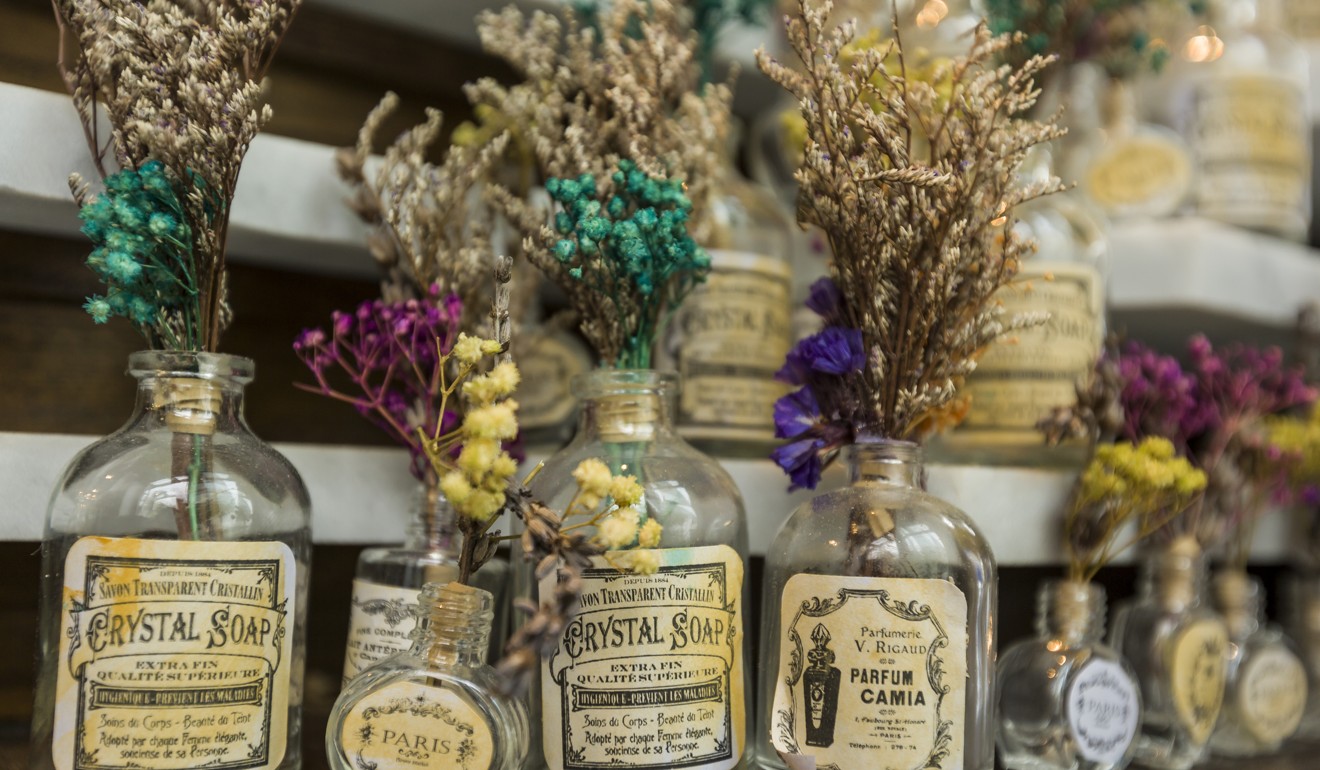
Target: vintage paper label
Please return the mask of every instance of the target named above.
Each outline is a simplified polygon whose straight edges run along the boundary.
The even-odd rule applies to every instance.
[[[559,647],[542,666],[542,691],[544,754],[551,770],[623,767],[728,770],[742,759],[746,728],[741,602],[743,563],[736,551],[724,545],[656,550],[662,565],[653,576],[620,572],[597,557],[595,566],[584,571],[581,610],[565,630]],[[541,582],[542,596],[553,588],[553,574]]]
[[[1166,670],[1170,672],[1170,686],[1177,717],[1196,744],[1207,741],[1216,723],[1222,704],[1225,689],[1227,666],[1227,631],[1222,621],[1207,618],[1193,623],[1176,636],[1170,644]]]
[[[1103,328],[1103,295],[1098,272],[1086,264],[1026,261],[1014,282],[997,293],[1007,319],[1023,313],[1047,313],[1049,319],[1042,325],[1016,332],[1016,342],[1004,339],[989,346],[965,385],[971,400],[971,409],[961,430],[1034,429],[1037,422],[1055,407],[1074,403],[1076,383],[1089,374],[1101,347]]]
[[[679,407],[685,432],[713,437],[730,428],[759,431],[773,438],[773,403],[787,392],[789,387],[774,378],[792,344],[791,270],[785,262],[768,257],[740,252],[711,250],[712,269],[705,282],[694,288],[670,323],[671,345],[683,383]]]
[[[410,649],[412,644],[411,634],[416,624],[419,590],[382,585],[361,579],[354,579],[350,613],[350,622],[343,678],[345,684],[363,670],[375,663],[396,653]]]
[[[1114,765],[1120,762],[1135,738],[1139,726],[1140,702],[1136,685],[1121,665],[1111,661],[1094,658],[1081,667],[1071,681],[1066,703],[1068,724],[1080,756],[1092,762]]]
[[[1310,164],[1307,145],[1309,129],[1304,96],[1299,86],[1283,78],[1259,73],[1228,75],[1206,80],[1197,92],[1191,137],[1199,171],[1196,192],[1198,210],[1210,216],[1223,215],[1230,218],[1243,212],[1304,211],[1309,195]]]
[[[1293,652],[1282,646],[1273,646],[1260,649],[1242,662],[1238,673],[1237,706],[1244,727],[1260,742],[1267,745],[1276,744],[1291,736],[1299,726],[1305,710],[1308,692],[1306,672],[1301,661]]]
[[[953,583],[941,580],[857,577],[797,574],[786,583],[781,603],[778,673],[770,728],[772,745],[783,755],[803,755],[817,767],[864,770],[877,767],[878,756],[887,768],[939,768],[955,770],[963,766],[968,641],[966,598]]]
[[[181,769],[188,768],[263,769],[279,766],[286,749],[292,641],[290,606],[295,591],[295,561],[289,546],[279,542],[212,542],[83,537],[72,546],[66,560],[53,745],[54,766],[60,770]]]
[[[486,770],[491,767],[494,751],[494,739],[489,723],[476,708],[454,690],[401,681],[371,693],[355,703],[345,717],[340,734],[341,745],[345,755],[353,761],[353,767],[375,770],[411,770],[415,768],[452,768],[456,770]]]
[[[1172,141],[1155,136],[1135,136],[1124,140],[1090,166],[1085,175],[1085,189],[1094,201],[1107,211],[1141,209],[1144,215],[1154,217],[1172,214],[1187,195],[1191,185],[1192,173],[1191,159],[1184,149]]]
[[[516,346],[516,358],[521,375],[520,383],[515,395],[519,406],[518,412],[519,424],[524,430],[546,428],[561,425],[571,417],[576,407],[576,399],[571,388],[572,379],[590,368],[591,361],[564,340],[544,330],[530,330],[524,344]]]

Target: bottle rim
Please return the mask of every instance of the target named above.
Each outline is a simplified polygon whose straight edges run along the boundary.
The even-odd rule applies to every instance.
[[[581,398],[586,399],[612,395],[643,394],[669,395],[680,390],[680,379],[676,373],[659,371],[654,369],[617,369],[599,368],[573,377],[572,388]]]
[[[137,379],[176,377],[209,380],[222,380],[243,385],[250,383],[255,378],[255,365],[252,359],[235,355],[195,351],[159,350],[146,350],[131,353],[128,361],[127,374]]]

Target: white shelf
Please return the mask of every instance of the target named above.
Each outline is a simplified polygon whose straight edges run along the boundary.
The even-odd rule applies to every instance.
[[[230,253],[232,260],[305,271],[375,278],[379,272],[366,250],[366,229],[344,204],[347,188],[337,179],[331,147],[262,133],[252,143],[239,180],[231,216]],[[91,181],[97,178],[78,117],[67,95],[0,82],[0,228],[30,231],[77,238],[80,224],[66,179],[75,170]]]
[[[407,473],[403,450],[288,443],[275,445],[297,466],[313,497],[313,539],[322,544],[362,544],[393,543],[402,541],[415,483]],[[938,466],[929,467],[929,490],[969,513],[991,544],[1001,566],[1059,563],[1060,514],[1072,484],[1071,474],[1027,469]],[[0,489],[8,503],[0,512],[0,541],[40,541],[47,501],[66,463],[96,437],[86,436],[0,432]],[[743,492],[749,523],[751,553],[763,556],[786,516],[814,493],[803,491],[787,494],[787,478],[769,460],[724,460],[723,464]],[[1288,521],[1279,513],[1261,522],[1253,557],[1259,561],[1280,561],[1287,553]],[[822,490],[843,484],[843,473],[837,466],[827,474]]]

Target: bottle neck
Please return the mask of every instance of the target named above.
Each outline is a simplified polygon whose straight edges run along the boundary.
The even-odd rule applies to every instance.
[[[243,403],[244,386],[252,380],[252,362],[239,357],[205,353],[168,351],[146,351],[130,355],[129,373],[138,380],[134,422],[144,421],[178,434],[207,435],[244,430]]]
[[[580,395],[582,406],[579,421],[579,438],[607,443],[638,443],[673,436],[673,431],[677,380],[675,376],[648,370],[602,370],[593,371],[576,379],[573,387]]]
[[[848,464],[851,484],[858,485],[883,484],[925,490],[926,478],[920,446],[916,443],[883,439],[860,438],[848,451]]]
[[[460,667],[477,667],[484,664],[494,616],[492,594],[481,589],[455,582],[445,584],[428,583],[419,595],[418,620],[413,636],[413,654],[427,659],[433,668],[444,670]]]
[[[439,551],[450,553],[456,552],[457,524],[453,509],[440,491],[434,473],[428,471],[424,482],[419,485],[413,503],[413,516],[406,534],[405,547],[414,550]]]
[[[1264,619],[1264,593],[1261,581],[1238,569],[1227,569],[1216,572],[1213,579],[1213,592],[1215,607],[1224,619],[1232,639],[1243,640],[1259,629]]]
[[[1201,600],[1206,580],[1206,568],[1201,548],[1190,538],[1181,538],[1168,546],[1148,555],[1143,565],[1141,575],[1141,595],[1154,600],[1167,612],[1179,612],[1198,605]]]
[[[1038,591],[1037,627],[1038,633],[1062,643],[1062,647],[1075,647],[1085,643],[1097,642],[1103,637],[1106,613],[1106,601],[1103,587],[1094,584],[1071,581],[1047,581]]]

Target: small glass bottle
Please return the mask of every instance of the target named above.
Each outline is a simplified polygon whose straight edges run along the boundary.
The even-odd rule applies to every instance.
[[[1185,46],[1179,68],[1190,89],[1189,108],[1180,117],[1197,166],[1193,197],[1198,214],[1216,220],[1298,241],[1305,239],[1310,219],[1311,171],[1310,149],[1311,135],[1308,109],[1309,67],[1305,50],[1292,39],[1279,22],[1278,0],[1213,0],[1209,5],[1209,25],[1198,29]]]
[[[1035,425],[1054,408],[1075,403],[1077,383],[1089,376],[1100,353],[1106,329],[1105,301],[1107,240],[1103,218],[1074,192],[1059,192],[1014,208],[1015,230],[1038,244],[1035,253],[1023,260],[1016,279],[997,294],[1007,317],[1032,313],[1049,315],[1043,324],[1016,332],[1011,340],[996,341],[985,352],[961,392],[971,397],[970,410],[961,426],[931,441],[931,456],[939,463],[1081,468],[1088,456],[1089,446],[1083,441],[1068,441],[1056,447],[1047,446]],[[1050,150],[1042,146],[1034,148],[1020,171],[1025,185],[1040,182],[1052,176]]]
[[[989,546],[968,516],[926,492],[920,446],[905,442],[862,439],[848,451],[851,485],[813,498],[790,515],[767,552],[762,613],[762,675],[759,695],[758,760],[766,769],[786,767],[778,755],[798,755],[820,767],[860,770],[877,766],[986,770],[993,768],[996,565]]]
[[[1186,770],[1202,757],[1222,706],[1227,665],[1228,631],[1222,619],[1202,603],[1206,570],[1199,546],[1191,538],[1181,538],[1148,556],[1142,566],[1138,597],[1121,603],[1116,611],[1111,643],[1135,670],[1141,689],[1144,713],[1134,761],[1144,767],[1166,770]]]
[[[547,460],[532,483],[532,494],[553,510],[563,511],[579,489],[571,474],[582,460],[594,457],[606,463],[614,474],[634,475],[643,487],[642,517],[655,517],[663,526],[658,572],[650,576],[622,573],[599,557],[583,572],[580,610],[531,685],[531,705],[534,735],[530,766],[564,770],[610,767],[655,769],[681,766],[703,770],[743,769],[750,760],[747,729],[748,698],[744,622],[747,527],[742,501],[736,485],[720,465],[682,440],[673,428],[678,381],[674,376],[647,370],[597,370],[576,381],[575,389],[582,401],[578,433],[570,444]],[[553,573],[535,587],[523,564],[520,584],[543,595],[553,588]]]
[[[364,669],[393,654],[410,648],[419,591],[427,583],[443,583],[458,579],[459,568],[458,536],[452,508],[439,492],[433,474],[428,473],[427,482],[419,485],[406,540],[401,546],[365,549],[359,556],[350,605],[350,619],[343,678],[345,684]],[[488,562],[475,574],[473,583],[493,594],[496,615],[490,653],[493,658],[502,649],[508,617],[509,567],[507,562],[497,557]]]
[[[529,727],[526,708],[522,700],[502,694],[495,671],[485,663],[493,614],[491,593],[454,582],[428,584],[420,596],[412,647],[368,668],[345,688],[333,706],[327,727],[326,750],[331,770],[429,770],[519,770],[527,754]]]
[[[794,341],[792,317],[795,300],[806,299],[806,286],[796,287],[789,251],[794,242],[791,224],[773,192],[743,177],[734,166],[731,147],[712,182],[709,213],[711,227],[702,244],[711,258],[711,270],[705,281],[693,289],[668,323],[659,350],[658,368],[677,370],[684,385],[678,404],[678,432],[684,439],[717,456],[767,456],[776,442],[773,415],[774,402],[790,389],[774,377]]]
[[[1037,636],[1015,644],[1000,657],[997,676],[998,742],[1001,762],[1010,770],[1117,770],[1127,765],[1134,751],[1141,715],[1140,688],[1129,665],[1111,648],[1102,643],[1105,627],[1105,594],[1102,586],[1072,581],[1047,581],[1038,592]]]
[[[1224,618],[1229,630],[1228,663],[1224,704],[1211,740],[1211,751],[1225,757],[1259,756],[1273,753],[1298,730],[1306,708],[1308,691],[1306,669],[1292,641],[1278,628],[1264,623],[1264,593],[1260,581],[1239,570],[1224,570],[1215,575],[1213,585],[1216,608]]]
[[[250,359],[209,353],[146,350],[129,356],[129,373],[138,380],[136,406],[126,426],[80,452],[67,467],[49,502],[43,544],[38,676],[32,734],[31,768],[136,768],[154,770],[201,765],[293,770],[301,765],[301,715],[311,541],[309,494],[289,461],[250,432],[243,415],[243,393],[255,370]]]

